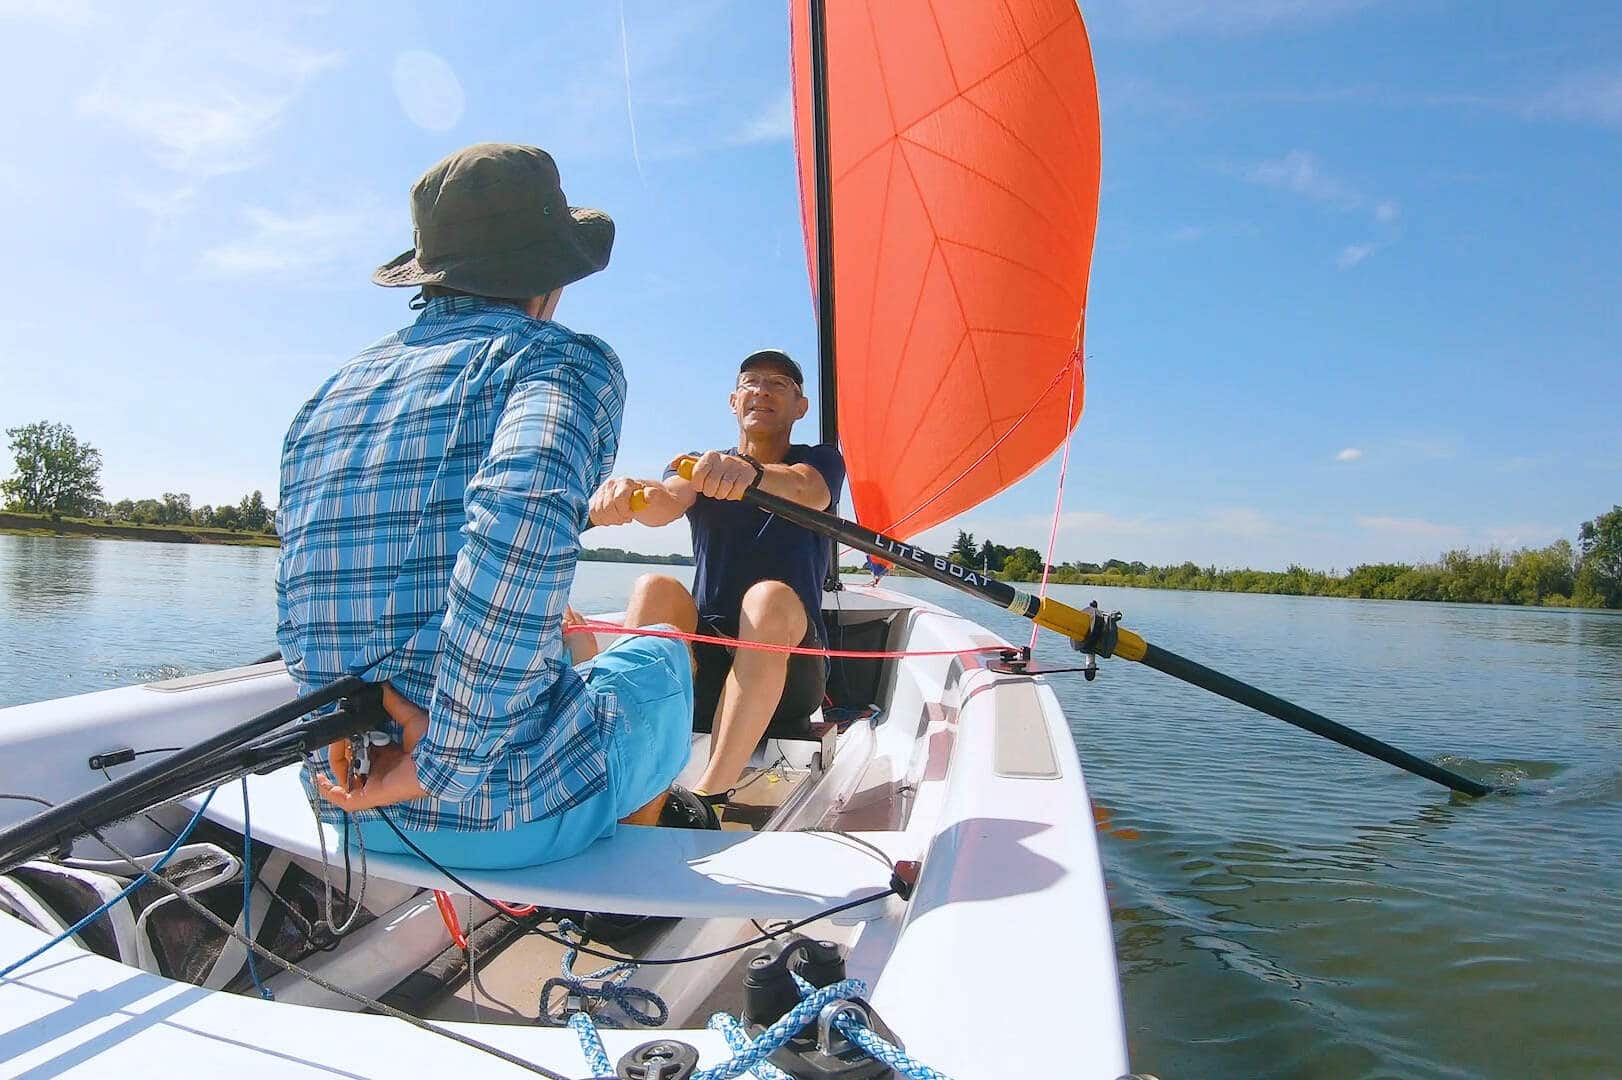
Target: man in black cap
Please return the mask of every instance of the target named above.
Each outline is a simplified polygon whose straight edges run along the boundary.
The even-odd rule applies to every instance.
[[[650,488],[648,480],[610,479],[597,494],[603,523],[637,522],[659,527],[686,513],[692,531],[696,570],[693,590],[703,628],[712,634],[766,644],[823,648],[827,638],[820,600],[831,552],[825,539],[738,500],[755,487],[823,512],[837,505],[846,471],[836,446],[791,443],[791,428],[808,410],[800,366],[783,351],[766,348],[745,358],[728,402],[739,428],[735,447],[700,454],[691,481],[668,470],[661,486]],[[756,744],[774,720],[803,720],[823,704],[828,667],[824,657],[698,644],[694,727],[713,732],[708,768],[693,789],[706,803],[721,804],[741,775]],[[637,489],[648,489],[646,508],[632,512],[629,498]]]
[[[691,659],[681,642],[648,637],[625,638],[581,669],[572,664],[561,633],[583,527],[601,519],[591,497],[612,468],[620,437],[626,383],[618,358],[601,339],[572,331],[553,319],[562,289],[608,264],[614,224],[603,212],[568,206],[552,157],[534,147],[488,143],[469,147],[434,165],[412,188],[415,247],[375,272],[378,285],[421,288],[422,314],[412,325],[375,343],[326,381],[295,418],[284,443],[279,511],[278,642],[302,692],[349,674],[384,684],[383,703],[401,731],[398,743],[370,751],[369,771],[354,769],[348,742],[328,747],[330,772],[306,775],[329,816],[350,811],[367,848],[404,853],[407,849],[374,811],[385,806],[417,847],[450,866],[501,868],[572,856],[625,822],[656,821],[690,748]],[[686,589],[671,578],[647,578],[629,601],[628,622],[694,629],[697,615]]]

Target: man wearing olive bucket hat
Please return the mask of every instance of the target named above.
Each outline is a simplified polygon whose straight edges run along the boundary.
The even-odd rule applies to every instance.
[[[356,770],[346,742],[327,748],[327,773],[306,771],[328,817],[351,811],[367,848],[404,853],[405,846],[372,809],[383,807],[418,847],[450,866],[494,868],[527,865],[571,856],[624,823],[658,822],[672,781],[687,761],[693,692],[690,654],[680,641],[627,637],[580,669],[571,664],[561,629],[592,495],[615,462],[626,384],[619,360],[604,342],[552,320],[563,288],[607,266],[615,228],[606,213],[567,205],[553,158],[536,147],[482,143],[453,154],[429,169],[411,190],[416,245],[372,275],[378,285],[421,289],[417,321],[364,350],[324,384],[296,416],[284,443],[279,511],[278,640],[289,670],[304,692],[347,674],[384,683],[384,705],[401,730],[399,742],[370,751],[368,773]],[[672,578],[641,580],[626,612],[629,623],[694,630],[697,615],[690,594]]]

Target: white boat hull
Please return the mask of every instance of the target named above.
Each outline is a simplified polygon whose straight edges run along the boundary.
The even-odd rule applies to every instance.
[[[811,742],[767,747],[810,775],[758,833],[626,828],[572,860],[543,867],[468,876],[485,895],[555,907],[682,917],[654,952],[672,956],[751,935],[750,919],[798,918],[887,888],[890,861],[918,860],[923,866],[912,898],[875,901],[806,929],[847,946],[849,974],[868,982],[872,1006],[916,1058],[958,1079],[1047,1075],[1115,1078],[1128,1068],[1108,905],[1083,774],[1057,700],[1042,680],[992,673],[969,656],[911,657],[893,665],[881,689],[882,714],[847,727],[829,761]],[[398,1076],[447,1066],[485,1076],[528,1075],[516,1067],[390,1018],[353,1012],[354,1005],[261,964],[278,1001],[190,985],[109,960],[69,940],[0,982],[0,1076],[157,1076],[196,1061],[238,1076]],[[85,765],[89,755],[117,747],[183,746],[291,699],[295,687],[277,664],[0,709],[0,790],[60,801],[106,782]],[[376,995],[446,946],[445,932],[421,887],[454,888],[435,869],[414,860],[372,856],[368,907],[381,916],[338,950],[306,962],[340,985]],[[924,651],[1006,644],[962,617],[886,589],[856,589],[832,596],[830,620],[891,619],[890,647]],[[634,982],[661,995],[671,1009],[671,1024],[655,1033],[694,1045],[706,1067],[732,1055],[698,1010],[736,972],[737,955],[703,965],[641,968]],[[254,838],[319,874],[321,838],[291,772],[250,780]],[[569,1076],[591,1075],[572,1031],[503,1023],[473,1023],[456,1029]],[[49,938],[17,917],[0,915],[0,967]],[[161,850],[168,841],[156,825],[137,817],[110,834],[131,851]],[[236,785],[221,788],[206,814],[218,825],[240,833],[242,806]],[[645,1029],[603,1033],[611,1058],[656,1034]],[[27,804],[0,801],[0,824],[27,817]],[[702,767],[708,736],[695,736],[692,772]],[[190,815],[172,806],[155,815],[167,825]],[[86,839],[75,854],[92,855],[98,845]]]

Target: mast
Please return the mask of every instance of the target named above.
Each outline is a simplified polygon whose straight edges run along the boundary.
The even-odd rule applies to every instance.
[[[811,90],[813,105],[813,145],[815,173],[819,366],[820,442],[838,445],[838,405],[835,357],[832,208],[829,145],[829,120],[825,0],[808,0],[808,17],[811,52]]]

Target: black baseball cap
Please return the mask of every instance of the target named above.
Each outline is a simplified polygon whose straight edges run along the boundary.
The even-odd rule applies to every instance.
[[[803,389],[804,375],[798,364],[782,350],[768,348],[755,351],[745,358],[739,368],[739,375],[751,369],[767,365],[777,366],[787,374]]]

